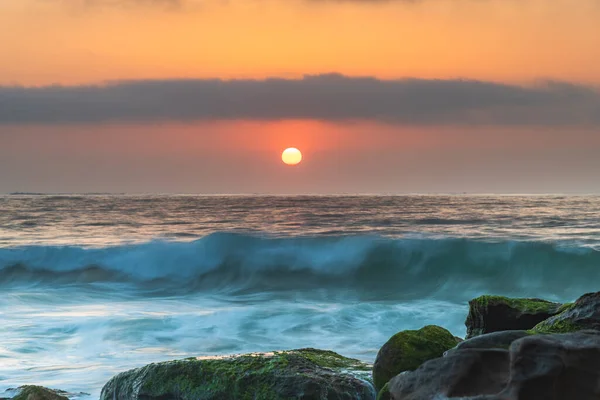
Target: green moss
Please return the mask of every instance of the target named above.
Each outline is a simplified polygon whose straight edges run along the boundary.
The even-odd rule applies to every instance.
[[[394,376],[404,371],[415,370],[424,362],[442,356],[444,352],[456,346],[458,341],[450,332],[443,328],[431,325],[418,330],[408,330],[400,332],[390,338],[382,348],[378,354],[373,370],[373,382],[376,389],[380,389]]]
[[[576,332],[584,328],[573,321],[573,313],[569,313],[577,303],[565,303],[558,310],[560,313],[537,324],[531,331],[532,332],[538,334],[565,333]]]
[[[557,314],[559,314],[565,311],[569,310],[575,306],[575,303],[565,303],[557,310]]]
[[[54,390],[39,386],[27,385],[19,388],[19,393],[12,400],[69,400],[65,395],[64,397],[65,392]]]
[[[377,400],[389,400],[391,399],[391,395],[389,389],[389,382],[387,382],[378,393],[377,396]]]
[[[273,370],[285,368],[288,364],[288,360],[286,356],[263,357],[256,355],[245,355],[226,360],[221,359],[209,360],[185,360],[166,363],[156,365],[152,379],[146,381],[143,387],[143,391],[157,395],[162,395],[170,393],[186,393],[188,397],[195,397],[202,398],[208,394],[219,393],[231,383],[236,381],[239,376],[245,375],[252,380],[252,386],[254,391],[267,395],[269,385],[265,382]]]
[[[537,334],[564,333],[578,332],[582,328],[568,320],[561,319],[557,318],[552,318],[536,325],[530,332]]]
[[[336,370],[347,370],[370,371],[372,367],[359,360],[344,357],[332,351],[322,350],[311,348],[304,348],[306,349],[293,350],[275,354],[297,354],[313,362],[317,365],[324,368],[328,368]]]
[[[512,308],[517,309],[524,313],[553,313],[557,312],[557,304],[555,303],[540,299],[518,298],[510,298],[502,296],[484,295],[474,299],[470,303],[471,305],[485,310],[489,305],[505,304]]]

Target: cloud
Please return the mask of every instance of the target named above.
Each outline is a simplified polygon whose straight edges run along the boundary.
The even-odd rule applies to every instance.
[[[301,79],[231,80],[208,79],[123,81],[91,86],[0,87],[0,124],[52,124],[75,123],[179,121],[210,120],[231,120],[314,119],[334,121],[366,120],[405,124],[502,125],[575,126],[589,126],[600,127],[600,93],[597,88],[561,82],[548,81],[529,87],[469,80],[434,80],[416,79],[382,80],[370,77],[358,78],[332,74],[307,76]]]

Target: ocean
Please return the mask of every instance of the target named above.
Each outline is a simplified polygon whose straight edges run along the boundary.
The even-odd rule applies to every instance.
[[[83,398],[97,399],[102,387],[114,374],[153,362],[194,356],[229,354],[309,347],[333,350],[372,363],[380,347],[393,333],[430,324],[440,325],[463,338],[469,299],[484,294],[536,297],[562,302],[571,301],[584,293],[600,290],[600,196],[422,196],[318,196],[64,195],[0,195],[0,392],[24,384],[37,384],[90,395]]]

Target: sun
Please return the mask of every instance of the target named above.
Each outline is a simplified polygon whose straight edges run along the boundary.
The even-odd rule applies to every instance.
[[[281,157],[283,162],[288,165],[296,165],[300,163],[302,159],[302,153],[296,148],[291,147],[293,148],[288,148],[284,150]]]

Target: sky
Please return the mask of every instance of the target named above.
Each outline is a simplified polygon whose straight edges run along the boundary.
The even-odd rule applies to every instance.
[[[475,0],[0,0],[0,193],[23,192],[233,193],[301,194],[312,193],[600,193],[600,0]],[[280,156],[285,147],[298,147],[303,153],[303,162],[293,167],[282,164]]]

